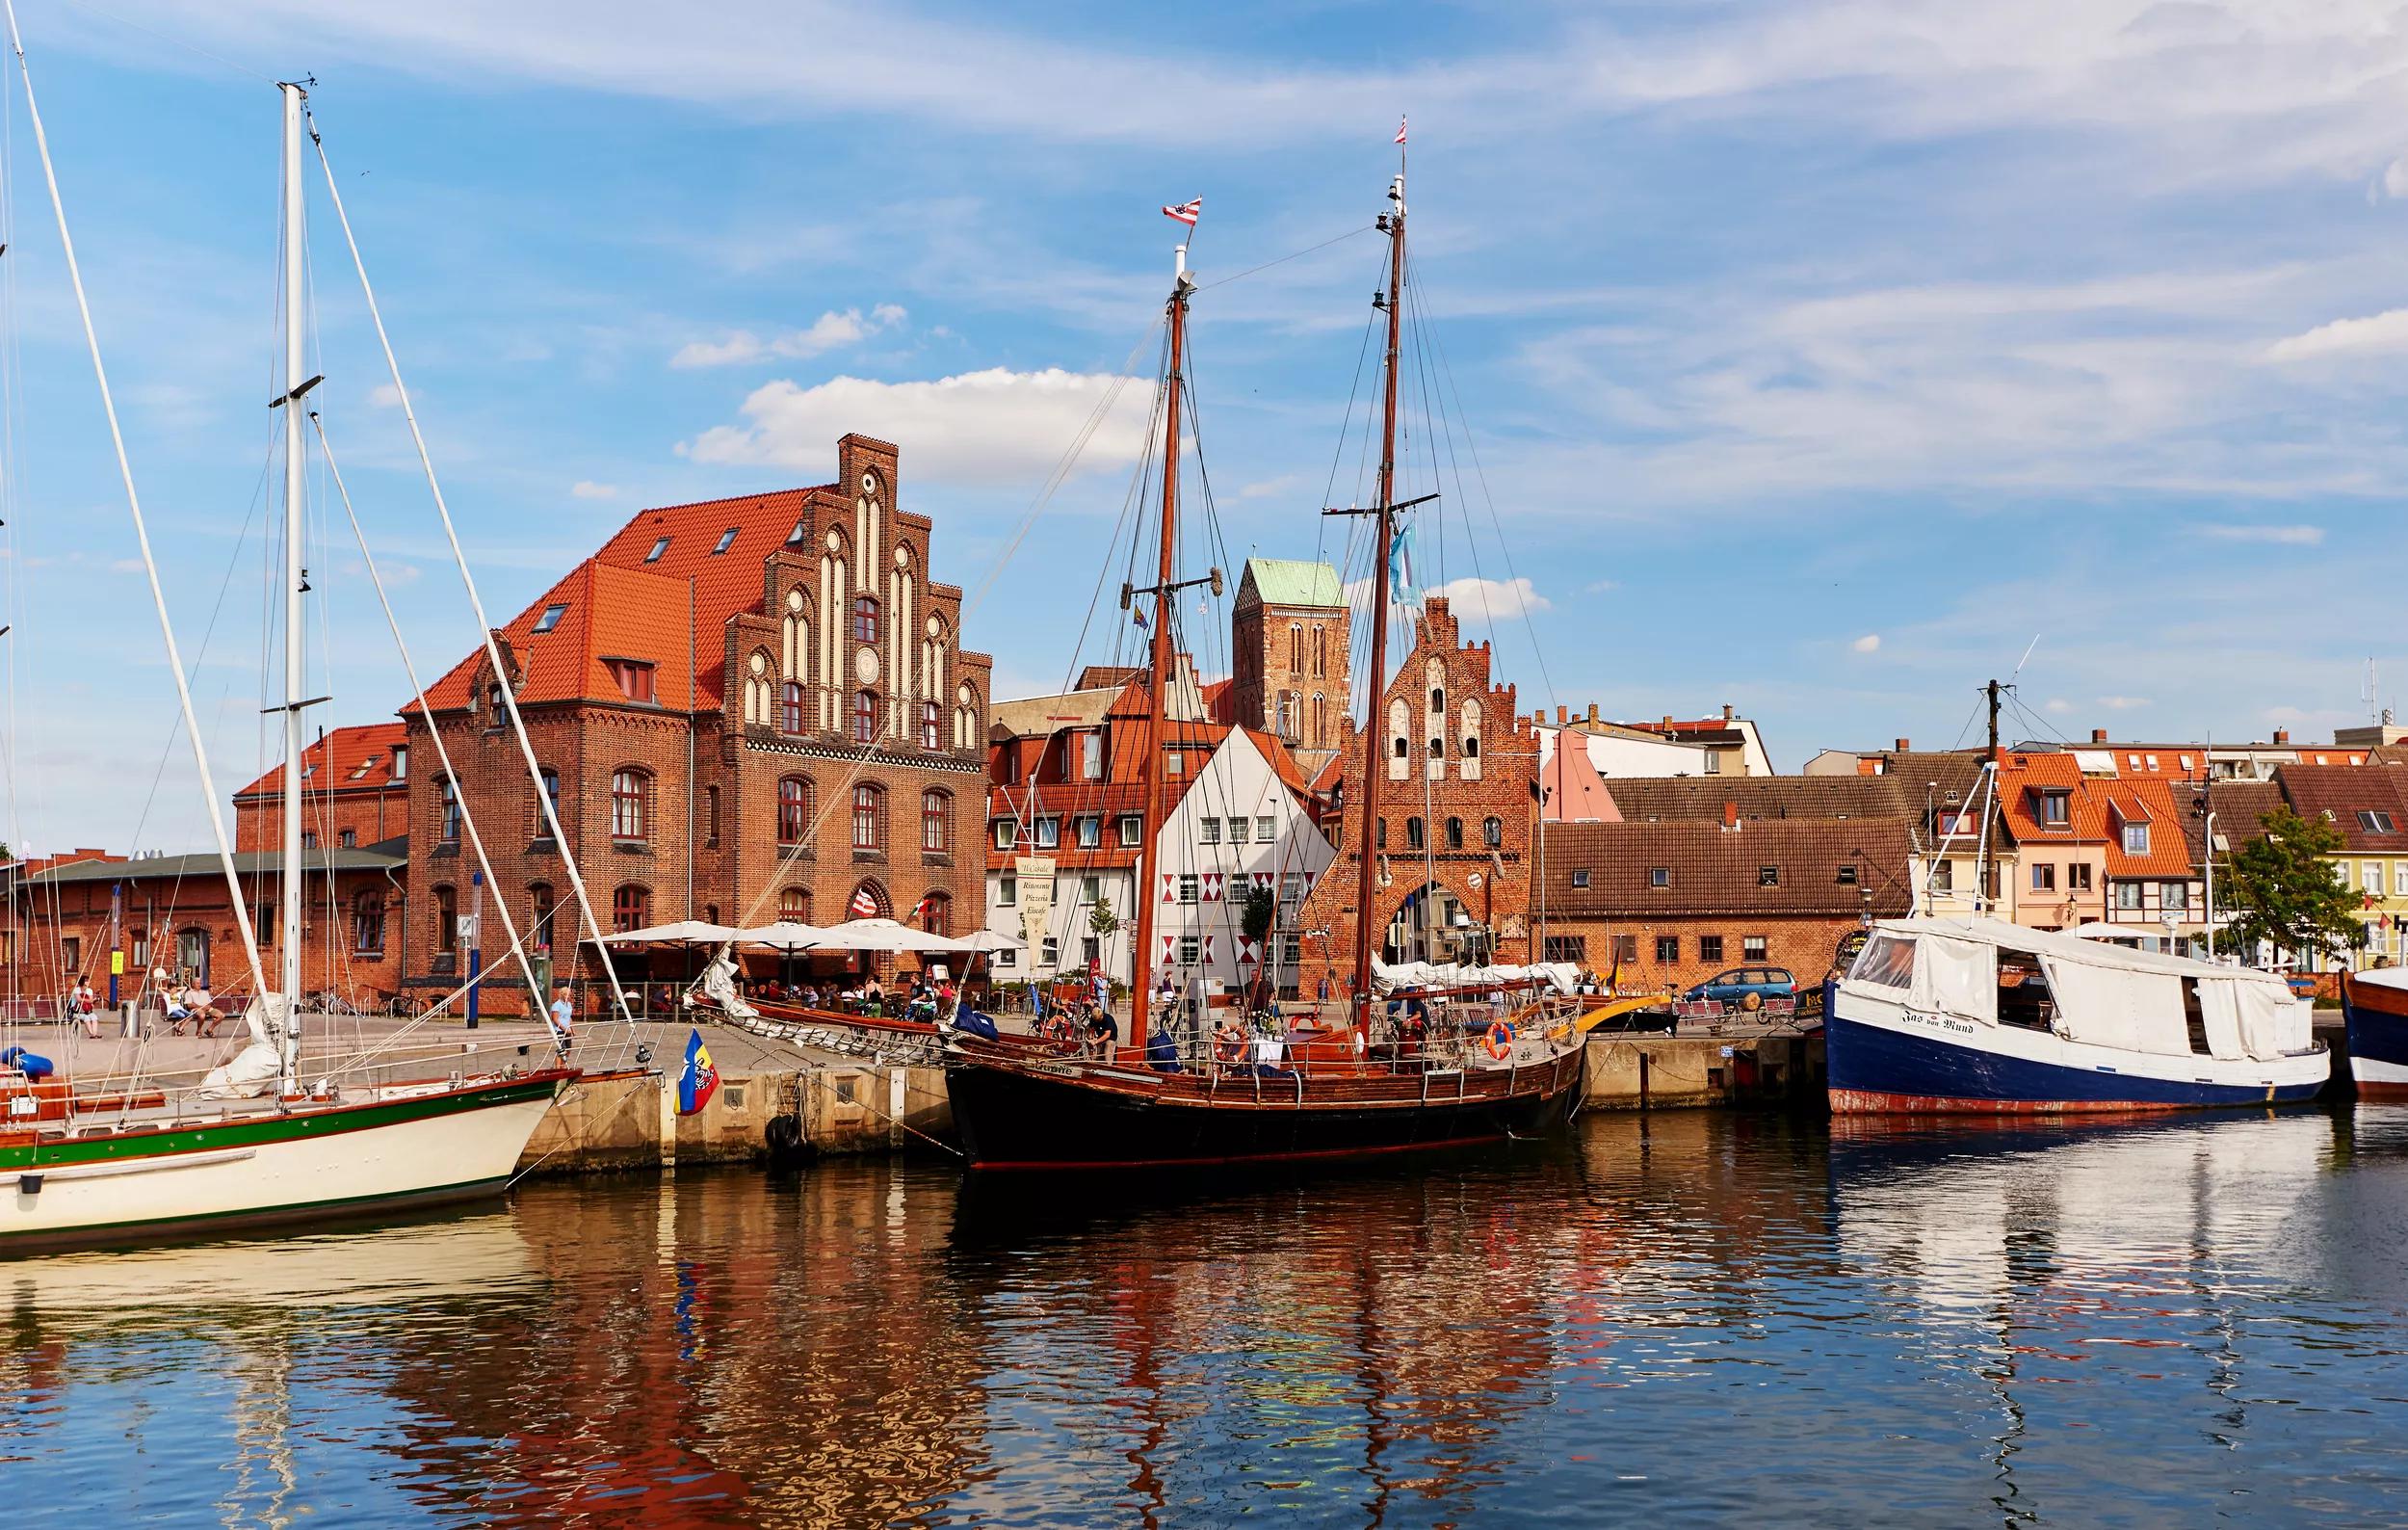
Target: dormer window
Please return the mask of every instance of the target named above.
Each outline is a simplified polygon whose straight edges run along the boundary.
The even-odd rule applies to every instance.
[[[795,524],[786,540],[785,545],[794,546],[801,544],[805,539],[806,529],[805,522],[799,518]]]
[[[657,540],[644,558],[643,563],[650,564],[658,562],[665,554],[670,544],[671,538],[665,535]]]
[[[548,633],[556,628],[568,608],[565,602],[547,604],[532,629],[535,634]]]
[[[2145,822],[2124,823],[2121,832],[2123,852],[2128,855],[2141,856],[2149,853],[2151,825]]]
[[[734,542],[739,533],[739,527],[729,527],[724,530],[713,547],[711,555],[716,556],[724,554]]]
[[[396,746],[393,751],[390,774],[392,778],[396,780],[406,779],[408,773],[408,751],[406,746]]]
[[[2042,826],[2061,828],[2070,824],[2070,792],[2062,789],[2042,790],[2038,795],[2038,821]]]
[[[613,678],[628,700],[650,704],[656,700],[655,667],[652,663],[626,659],[608,659],[605,663]]]

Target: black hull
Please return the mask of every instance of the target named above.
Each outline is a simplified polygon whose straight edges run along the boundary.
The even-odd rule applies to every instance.
[[[1542,1135],[1565,1120],[1579,1092],[1581,1069],[1576,1058],[1561,1069],[1556,1086],[1485,1098],[1384,1104],[1340,1101],[1278,1104],[1278,1087],[1266,1080],[1265,1104],[1143,1096],[1020,1068],[955,1059],[946,1067],[953,1117],[972,1167],[987,1171],[1127,1169],[1358,1158]]]

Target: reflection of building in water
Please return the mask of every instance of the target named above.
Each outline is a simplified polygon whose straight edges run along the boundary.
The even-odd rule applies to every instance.
[[[649,1196],[624,1183],[541,1186],[523,1195],[517,1213],[554,1294],[537,1326],[405,1361],[393,1388],[432,1418],[410,1455],[457,1458],[446,1476],[485,1482],[476,1506],[529,1522],[597,1514],[654,1522],[859,1526],[907,1518],[921,1504],[957,1492],[977,1464],[982,1361],[956,1323],[958,1305],[931,1256],[950,1229],[951,1181],[902,1163],[802,1176],[789,1193],[715,1195],[665,1181]]]

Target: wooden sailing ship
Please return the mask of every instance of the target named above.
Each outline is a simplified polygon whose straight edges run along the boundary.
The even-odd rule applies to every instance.
[[[1568,1113],[1582,1079],[1584,1040],[1574,1001],[1482,996],[1420,1005],[1410,1034],[1374,1037],[1373,913],[1377,857],[1366,842],[1358,855],[1351,981],[1345,1016],[1267,1047],[1257,1041],[1183,1050],[1165,1034],[1148,1036],[1156,950],[1155,898],[1139,898],[1127,1042],[1112,1056],[950,1033],[945,1067],[955,1121],[973,1167],[989,1170],[1137,1168],[1350,1157],[1532,1136]],[[1220,583],[1220,570],[1182,580],[1175,566],[1186,328],[1194,288],[1182,244],[1167,303],[1157,583],[1127,594],[1150,599],[1145,831],[1138,886],[1151,886],[1162,848],[1165,773],[1162,741],[1174,672],[1174,598],[1181,590]],[[1328,513],[1373,519],[1369,697],[1375,707],[1387,679],[1386,620],[1398,504],[1396,469],[1406,217],[1401,171],[1378,224],[1389,240],[1380,462],[1373,506]],[[1345,807],[1357,838],[1380,816],[1381,729],[1366,722],[1363,799]]]

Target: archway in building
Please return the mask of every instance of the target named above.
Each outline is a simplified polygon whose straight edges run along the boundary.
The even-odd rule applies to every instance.
[[[1473,913],[1452,890],[1433,881],[1406,894],[1383,934],[1380,960],[1390,964],[1412,962],[1442,963],[1458,960],[1477,933]]]

